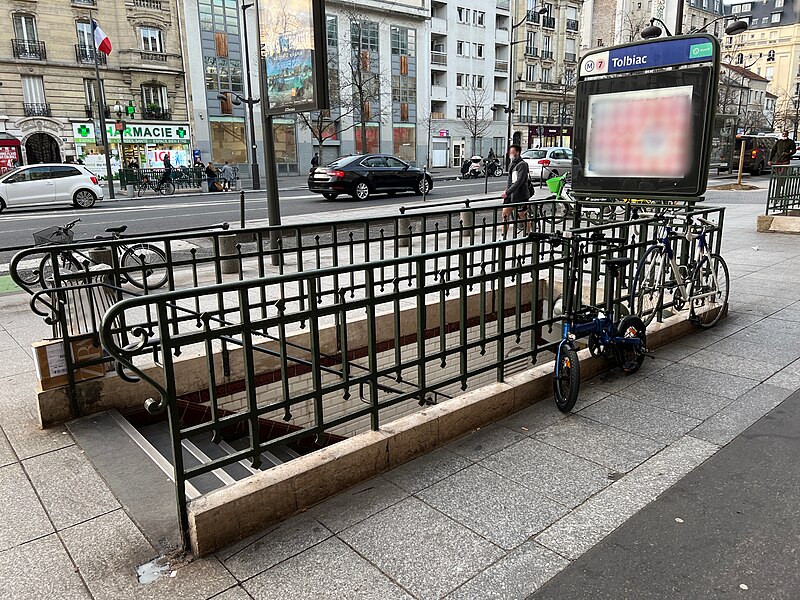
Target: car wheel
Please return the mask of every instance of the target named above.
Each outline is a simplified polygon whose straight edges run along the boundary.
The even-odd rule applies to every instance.
[[[417,180],[414,190],[414,194],[421,195],[429,193],[433,186],[431,178],[427,177],[423,177]]]
[[[355,199],[362,200],[366,200],[369,198],[371,191],[367,182],[362,180],[355,183],[353,190],[352,195]]]
[[[759,176],[763,174],[764,170],[764,166],[763,162],[762,162],[757,165],[757,167],[750,173],[755,176]]]
[[[81,208],[89,208],[93,207],[96,201],[96,196],[91,190],[81,189],[76,192],[73,199],[73,203],[76,207]]]
[[[332,193],[326,192],[328,193],[322,193],[323,197],[327,199],[328,200],[334,200],[338,197],[338,193]]]
[[[4,209],[5,211],[6,205],[5,201],[1,198],[0,199],[0,212],[3,212]]]

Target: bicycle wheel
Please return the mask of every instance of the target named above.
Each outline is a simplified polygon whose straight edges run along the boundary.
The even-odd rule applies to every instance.
[[[147,187],[145,184],[140,184],[137,188],[136,192],[138,197],[142,197],[144,194]]]
[[[50,288],[55,287],[54,276],[54,271],[51,254],[47,254],[41,260],[38,271],[34,271],[33,284],[38,283],[44,288]],[[66,277],[83,271],[84,269],[80,263],[73,255],[65,253],[59,253],[58,258],[59,262],[58,269],[59,276],[62,280]]]
[[[554,398],[558,409],[563,412],[570,412],[574,407],[578,398],[580,383],[580,369],[578,357],[576,350],[565,345],[559,352],[558,378],[554,377],[553,384]]]
[[[563,223],[569,213],[570,209],[567,203],[554,200],[555,201],[547,202],[541,205],[541,214],[547,222],[556,225]]]
[[[630,302],[632,314],[637,315],[642,321],[645,327],[650,324],[657,314],[662,305],[664,292],[663,286],[664,268],[664,255],[661,246],[652,246],[644,254],[638,264],[631,287],[631,297]]]
[[[642,341],[639,350],[634,346],[626,344],[617,346],[616,356],[619,367],[625,372],[629,374],[637,372],[644,361],[645,356],[643,353],[646,347],[646,327],[640,318],[632,315],[628,315],[620,320],[617,329],[619,336],[625,338],[637,338]]]
[[[162,195],[170,195],[174,194],[175,190],[175,184],[171,181],[167,181],[159,186],[159,193]]]
[[[690,285],[688,290],[690,309],[689,320],[702,328],[712,328],[721,318],[727,309],[729,296],[729,273],[727,265],[722,257],[717,254],[712,254],[701,258],[692,274]]]
[[[128,247],[122,255],[120,263],[124,270],[123,275],[132,285],[145,290],[145,281],[147,289],[155,289],[164,285],[167,279],[166,254],[159,248],[149,243],[140,243]]]

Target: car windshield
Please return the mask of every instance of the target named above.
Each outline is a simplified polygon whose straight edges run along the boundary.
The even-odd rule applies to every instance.
[[[328,164],[327,166],[332,168],[336,168],[345,166],[350,164],[360,157],[357,155],[351,156],[341,157]]]
[[[522,158],[526,158],[537,159],[545,158],[547,154],[547,150],[537,149],[526,150],[522,155]]]
[[[12,176],[16,173],[18,173],[21,169],[21,167],[17,167],[10,170],[4,174],[2,176],[3,180],[7,179],[7,178]]]

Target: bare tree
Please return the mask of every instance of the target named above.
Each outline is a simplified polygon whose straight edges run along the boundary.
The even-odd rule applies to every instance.
[[[492,118],[491,113],[487,108],[491,103],[488,93],[486,89],[474,86],[470,86],[463,90],[461,96],[462,111],[461,116],[457,116],[458,120],[471,139],[472,154],[475,155],[477,148],[477,139],[483,136],[492,124]]]
[[[650,24],[649,15],[647,15],[641,10],[636,10],[632,9],[627,12],[622,14],[620,18],[620,27],[617,35],[618,39],[618,43],[634,42],[642,30]]]

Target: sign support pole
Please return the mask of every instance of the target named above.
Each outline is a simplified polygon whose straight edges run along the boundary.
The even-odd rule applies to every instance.
[[[93,55],[94,59],[94,65],[97,89],[97,97],[98,109],[101,132],[101,138],[104,149],[109,195],[109,199],[115,199],[115,195],[113,175],[111,163],[110,149],[106,127],[106,123],[104,111],[105,103],[105,97],[102,82],[100,78],[98,62],[98,51],[93,38],[92,42],[94,51]],[[93,16],[91,8],[89,12],[90,26],[93,21]]]

